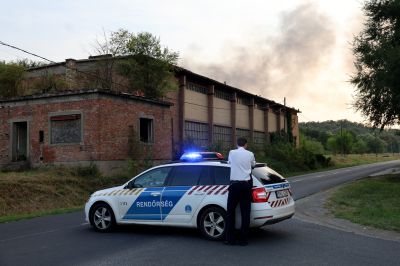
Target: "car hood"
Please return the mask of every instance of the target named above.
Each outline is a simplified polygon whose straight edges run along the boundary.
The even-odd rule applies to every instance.
[[[92,196],[97,196],[101,194],[102,195],[110,193],[114,191],[123,189],[125,187],[122,185],[120,186],[118,186],[114,187],[101,190],[99,190],[93,193]]]

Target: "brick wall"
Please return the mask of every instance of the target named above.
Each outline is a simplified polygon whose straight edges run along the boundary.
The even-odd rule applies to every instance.
[[[160,105],[112,96],[91,97],[73,96],[70,101],[65,97],[49,100],[35,100],[5,104],[0,107],[0,165],[5,165],[11,162],[10,153],[11,145],[11,121],[28,121],[29,139],[29,157],[32,164],[37,165],[41,163],[48,164],[65,162],[96,161],[107,161],[126,160],[128,156],[129,125],[139,131],[139,117],[153,118],[154,132],[154,144],[143,144],[147,147],[152,147],[155,160],[171,160],[172,141],[171,130],[171,116],[169,107]],[[71,111],[80,113],[83,124],[83,142],[76,144],[50,144],[50,129],[49,124],[50,114],[60,114]],[[42,129],[44,133],[44,143],[39,143],[39,133]]]

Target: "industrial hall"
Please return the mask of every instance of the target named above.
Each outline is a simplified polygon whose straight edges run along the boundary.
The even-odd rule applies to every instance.
[[[78,60],[68,58],[63,62],[46,65],[29,69],[23,83],[24,87],[50,76],[65,83],[66,89],[39,93],[0,100],[0,169],[26,164],[34,167],[48,164],[81,165],[95,163],[103,173],[115,173],[126,167],[127,161],[135,151],[133,143],[138,142],[153,161],[160,163],[177,158],[187,146],[196,147],[203,150],[209,150],[216,147],[225,150],[233,148],[238,137],[245,137],[256,147],[263,147],[271,141],[271,133],[282,132],[291,136],[294,144],[299,145],[298,110],[223,83],[178,66],[174,72],[178,89],[168,92],[162,97],[157,99],[145,97],[139,90],[127,92],[123,85],[129,82],[112,70],[110,74],[116,84],[123,84],[119,87],[107,89],[94,86],[90,75],[83,75],[94,69],[100,64],[112,60],[120,60],[107,55]]]

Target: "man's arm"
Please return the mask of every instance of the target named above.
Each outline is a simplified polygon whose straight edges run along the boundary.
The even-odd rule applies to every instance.
[[[231,151],[229,151],[228,160],[228,164],[231,164]]]
[[[252,154],[252,158],[251,165],[253,167],[255,167],[256,163],[255,157],[253,152]]]

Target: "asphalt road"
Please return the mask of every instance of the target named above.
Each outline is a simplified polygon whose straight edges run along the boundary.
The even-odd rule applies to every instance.
[[[400,265],[400,243],[358,235],[302,221],[295,218],[277,224],[264,227],[251,232],[250,243],[248,247],[234,246],[226,246],[219,242],[214,242],[203,239],[196,230],[190,229],[144,226],[121,226],[116,232],[104,234],[94,232],[84,221],[83,212],[68,214],[44,217],[4,224],[0,224],[0,265],[165,265]],[[394,166],[400,166],[400,161],[393,161],[292,177],[290,178],[296,200],[348,181],[357,179]]]

